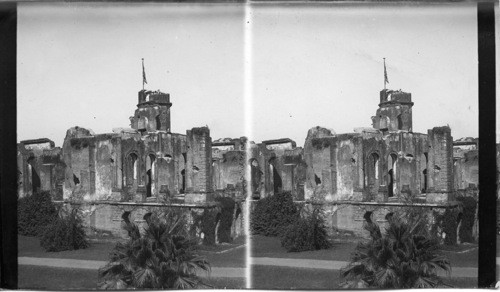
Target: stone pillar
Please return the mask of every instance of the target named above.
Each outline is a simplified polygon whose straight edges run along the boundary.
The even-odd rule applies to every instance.
[[[445,126],[446,127],[436,127],[428,131],[430,150],[433,154],[428,167],[433,170],[429,172],[429,180],[432,181],[432,185],[433,189],[427,195],[426,201],[431,202],[445,202],[453,200],[452,193],[453,195],[453,139],[451,135],[451,131],[449,127]]]
[[[205,202],[211,199],[212,195],[212,180],[211,165],[212,161],[211,142],[210,132],[208,127],[199,127],[187,131],[187,154],[186,177],[186,191],[185,202]]]

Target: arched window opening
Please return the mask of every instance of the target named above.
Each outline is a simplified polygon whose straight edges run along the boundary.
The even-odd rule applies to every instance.
[[[133,153],[130,153],[127,159],[127,164],[126,168],[127,172],[126,179],[127,177],[127,185],[133,185],[138,182],[138,158],[137,154]]]
[[[149,224],[152,214],[153,213],[149,212],[147,213],[143,216],[143,219]]]
[[[279,193],[282,191],[282,180],[280,175],[276,167],[276,160],[274,157],[269,160],[270,174],[272,178],[273,186],[273,190],[274,194]]]
[[[31,181],[32,192],[33,194],[38,192],[40,189],[41,185],[41,181],[37,171],[36,170],[35,165],[35,161],[34,157],[30,157],[27,161],[28,165],[28,175],[30,176],[29,178]]]
[[[260,169],[258,161],[254,158],[251,158],[249,161],[250,168],[250,172],[251,190],[252,194],[258,194],[259,192],[260,183],[261,183],[262,172]]]
[[[156,158],[153,154],[149,154],[146,158],[146,176],[147,180],[146,187],[146,195],[147,197],[151,197],[155,190],[153,189],[155,176],[155,166]]]
[[[125,222],[130,223],[130,217],[131,213],[130,211],[126,211],[122,214],[122,218]]]
[[[185,169],[182,169],[181,172],[182,182],[180,192],[182,194],[186,193],[185,192],[186,184]]]
[[[316,185],[320,185],[321,184],[321,180],[315,173],[315,181]]]
[[[185,170],[187,162],[187,153],[182,153],[182,159],[179,159],[179,163],[180,175],[179,177],[180,181],[178,181],[180,189],[179,188],[179,193],[182,194],[184,194],[186,189],[186,175]]]
[[[156,130],[161,130],[161,122],[160,115],[157,115],[155,119],[156,119]]]
[[[402,130],[403,128],[403,121],[402,116],[401,114],[397,116],[397,124],[398,130]]]
[[[379,155],[376,153],[372,153],[372,162],[374,177],[377,181],[379,178]]]
[[[428,153],[425,153],[421,155],[420,167],[421,179],[421,193],[426,193],[428,188],[428,173],[427,169],[428,159]]]
[[[393,197],[396,192],[396,185],[395,181],[396,175],[397,159],[397,155],[393,153],[389,155],[388,160],[388,172],[387,176],[388,182],[387,181],[388,189],[388,197]]]
[[[363,217],[367,223],[372,223],[372,213],[373,215],[372,211],[366,211]]]

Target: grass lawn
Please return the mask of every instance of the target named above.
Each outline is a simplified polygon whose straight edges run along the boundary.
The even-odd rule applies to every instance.
[[[109,254],[116,245],[112,242],[91,242],[89,247],[85,249],[56,252],[46,252],[40,245],[37,237],[18,236],[18,257],[56,258],[107,261],[109,258]],[[201,245],[199,253],[206,257],[213,267],[245,267],[245,254],[244,239],[239,239],[233,243],[206,247]]]
[[[299,252],[288,252],[281,246],[280,237],[269,237],[258,235],[253,235],[251,238],[251,257],[267,257],[282,258],[305,259],[330,260],[343,261],[349,261],[352,252],[356,248],[356,243],[352,242],[337,242],[333,244],[333,247],[323,250]],[[477,245],[465,244],[467,245],[461,245],[449,247],[444,247],[444,253],[450,261],[452,267],[478,267],[478,250]]]
[[[464,250],[466,252],[458,253],[460,252],[450,251],[443,251],[444,255],[447,256],[450,261],[451,267],[478,267],[478,248],[474,248],[470,247],[469,248]]]
[[[84,249],[58,252],[46,252],[40,245],[38,237],[29,237],[18,235],[18,257],[23,257],[55,258],[90,260],[97,260],[104,261],[109,258],[109,254],[115,245],[114,243],[110,242],[98,243],[92,242],[88,248]]]
[[[269,237],[258,235],[253,235],[251,238],[251,257],[268,257],[283,258],[306,259],[328,260],[349,261],[351,253],[354,249],[356,245],[355,243],[334,243],[331,248],[324,250],[297,252],[288,252],[281,246],[280,237]]]
[[[97,288],[97,271],[91,270],[74,269],[54,268],[35,266],[18,266],[18,289],[25,289],[48,290],[60,290],[77,289],[88,290]]]
[[[310,269],[270,266],[262,266],[256,265],[252,267],[252,275],[253,289],[298,289],[302,290],[317,289],[326,289],[330,290],[339,289],[338,285],[343,281],[339,271],[334,270]],[[454,288],[477,288],[477,279],[473,278],[444,278],[442,281]]]
[[[319,269],[310,269],[270,266],[262,266],[256,265],[252,267],[252,289],[298,289],[302,290],[307,289],[338,289],[338,286],[341,281],[340,272],[336,271]]]

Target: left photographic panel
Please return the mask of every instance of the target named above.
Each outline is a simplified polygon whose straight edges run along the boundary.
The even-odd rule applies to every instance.
[[[18,239],[18,288],[23,289],[52,290],[79,289],[111,289],[246,288],[245,199],[245,154],[246,143],[244,121],[244,6],[239,4],[148,4],[20,3],[18,7],[17,64],[17,95]]]

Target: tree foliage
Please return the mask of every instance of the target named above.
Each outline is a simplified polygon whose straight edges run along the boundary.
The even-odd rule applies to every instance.
[[[417,232],[418,224],[393,216],[390,221],[384,234],[376,223],[366,223],[365,228],[370,234],[370,240],[366,242],[360,242],[353,253],[350,264],[340,272],[346,280],[341,284],[342,288],[368,288],[385,289],[432,288],[445,285],[437,274],[439,269],[451,272],[449,260],[440,251],[438,242],[422,233]]]
[[[281,240],[281,245],[286,248],[290,252],[297,252],[311,250],[327,249],[327,248],[331,247],[324,221],[324,211],[319,207],[315,206],[310,213],[303,218],[298,219],[287,228]]]
[[[283,235],[287,227],[299,219],[299,212],[296,205],[294,204],[292,196],[289,192],[282,192],[259,200],[251,213],[251,230],[253,234],[258,234],[268,236],[279,236]]]
[[[50,193],[45,191],[46,192],[37,192],[30,196],[24,197],[18,200],[18,235],[35,236],[42,235],[46,226],[53,222],[57,217],[57,211],[56,207],[52,201]]]
[[[111,253],[109,263],[99,270],[99,285],[101,289],[125,289],[129,288],[152,289],[191,289],[205,286],[197,274],[199,270],[210,272],[210,265],[207,260],[196,253],[196,242],[190,239],[184,227],[185,223],[184,217],[173,213],[168,213],[161,216],[154,214],[145,218],[147,223],[142,235],[138,227],[127,219],[124,224],[124,229],[128,232],[129,240],[123,243],[119,241]]]
[[[46,226],[40,240],[40,244],[46,251],[53,252],[68,250],[74,250],[87,248],[89,244],[87,240],[81,217],[79,213],[79,209],[75,208],[68,212],[64,212],[62,211],[60,216],[56,217],[56,219]]]

